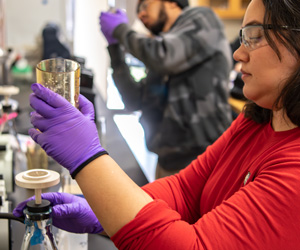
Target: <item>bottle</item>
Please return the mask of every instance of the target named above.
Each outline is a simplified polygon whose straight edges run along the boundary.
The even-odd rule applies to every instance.
[[[24,236],[21,248],[21,250],[51,250],[53,249],[58,250],[57,246],[56,241],[52,232],[52,223],[51,212],[52,212],[49,200],[42,200],[41,204],[36,204],[34,200],[27,202],[27,208],[24,209],[25,219],[25,223],[26,227]]]

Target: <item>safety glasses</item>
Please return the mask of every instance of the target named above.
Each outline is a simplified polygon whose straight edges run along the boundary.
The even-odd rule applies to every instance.
[[[149,5],[152,3],[156,2],[157,1],[149,0],[145,0],[143,1],[142,1],[138,4],[137,9],[137,13],[139,13],[143,11],[146,11]]]
[[[240,31],[239,36],[240,44],[242,44],[243,43],[245,47],[249,50],[254,50],[261,47],[268,45],[268,43],[265,38],[265,30],[268,29],[273,29],[276,27],[274,27],[270,24],[266,25],[250,25],[243,27]],[[279,26],[275,28],[279,29],[284,29],[296,31],[300,31],[300,28],[292,28],[288,26]]]

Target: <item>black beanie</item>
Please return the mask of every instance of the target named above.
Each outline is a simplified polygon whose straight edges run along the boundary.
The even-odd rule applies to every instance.
[[[188,0],[167,0],[171,2],[176,2],[181,9],[182,7],[182,9],[188,6],[189,6],[189,4]]]
[[[189,4],[188,0],[163,0],[161,1],[166,1],[178,3],[176,4],[182,9],[188,6],[189,6]],[[139,7],[141,3],[145,1],[146,0],[139,0],[138,3],[137,8],[137,12],[138,14]]]

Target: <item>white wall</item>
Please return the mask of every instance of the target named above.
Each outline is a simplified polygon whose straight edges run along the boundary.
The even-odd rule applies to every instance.
[[[107,44],[105,39],[100,31],[99,20],[99,16],[100,12],[107,9],[107,1],[95,0],[76,0],[75,5],[75,11],[74,50],[74,54],[86,58],[86,67],[92,69],[94,73],[94,83],[97,88],[100,92],[106,101],[106,88],[107,84],[106,81],[107,69],[109,65],[109,60],[108,55],[106,49]]]
[[[11,47],[20,51],[24,50],[41,49],[36,47],[42,45],[37,43],[40,38],[42,30],[46,23],[50,21],[58,23],[70,46],[74,55],[86,58],[86,67],[92,69],[94,73],[94,83],[96,87],[100,92],[106,101],[106,81],[107,69],[110,65],[108,54],[106,49],[107,43],[100,30],[99,21],[100,12],[108,10],[108,0],[6,0],[7,38],[7,47]],[[116,7],[127,9],[130,23],[133,23],[135,16],[136,4],[137,0],[116,0]],[[70,6],[74,6],[73,15],[70,11]]]
[[[240,28],[241,28],[242,20],[223,20],[224,25],[225,29],[225,33],[227,37],[227,39],[231,42],[237,38],[238,37]]]
[[[109,57],[106,49],[107,43],[100,30],[99,19],[100,12],[108,10],[108,0],[76,0],[75,9],[75,22],[74,45],[74,53],[79,56],[83,56],[87,58],[87,67],[93,69],[95,74],[94,82],[105,100],[106,100],[106,91],[107,83],[106,79],[107,73],[107,68],[109,67],[110,63]],[[129,16],[129,22],[132,24],[135,18],[136,4],[137,0],[116,0],[115,3],[117,8],[126,9]]]
[[[61,28],[62,33],[74,55],[86,58],[86,66],[93,70],[95,77],[94,81],[96,87],[105,98],[106,94],[106,72],[108,64],[108,56],[106,50],[106,42],[101,35],[99,25],[98,19],[100,11],[107,9],[107,2],[102,0],[6,0],[7,40],[7,47],[11,47],[22,53],[29,50],[41,50],[41,44],[40,43],[42,30],[49,21],[59,24]]]
[[[6,23],[7,27],[6,42],[8,46],[18,49],[23,49],[29,47],[35,46],[37,37],[41,35],[42,29],[48,21],[52,21],[62,25],[61,27],[63,32],[66,33],[66,26],[62,24],[66,23],[66,4],[69,0],[48,0],[47,4],[43,4],[45,0],[6,0]]]

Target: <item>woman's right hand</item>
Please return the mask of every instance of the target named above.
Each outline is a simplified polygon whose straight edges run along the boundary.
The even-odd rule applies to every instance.
[[[64,98],[58,94],[39,84],[33,84],[32,89],[34,93],[30,95],[30,105],[35,111],[31,113],[31,122],[34,127],[27,132],[46,152],[51,157],[64,167],[68,169],[73,178],[83,167],[96,158],[107,153],[100,144],[98,132],[94,119],[94,109],[93,104],[80,94],[79,99],[79,110],[74,107]]]

